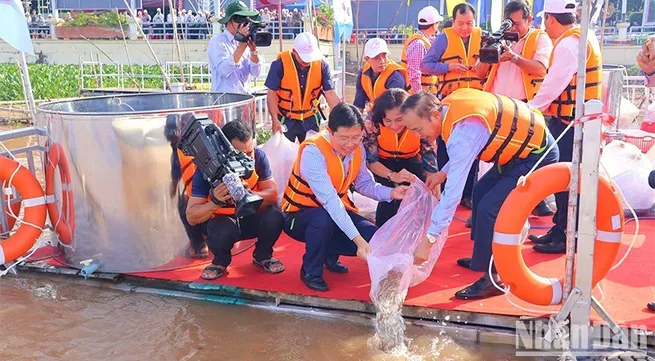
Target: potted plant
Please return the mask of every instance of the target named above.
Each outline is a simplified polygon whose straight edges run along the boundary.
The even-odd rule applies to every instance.
[[[317,26],[317,32],[319,40],[325,40],[330,41],[334,40],[334,12],[331,6],[327,4],[323,4],[315,9],[315,18]]]
[[[81,39],[85,37],[88,39],[122,39],[124,33],[128,35],[129,20],[125,15],[114,12],[106,12],[99,14],[92,12],[87,13],[79,13],[66,23],[56,27],[56,34],[58,39]],[[122,25],[123,31],[120,30]]]

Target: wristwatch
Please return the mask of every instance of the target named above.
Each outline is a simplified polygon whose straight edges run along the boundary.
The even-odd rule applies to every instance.
[[[394,172],[393,171],[389,171],[389,172],[386,176],[387,179],[391,181],[391,176]]]
[[[258,52],[259,51],[255,50],[250,52],[251,56],[258,56]]]
[[[437,237],[429,233],[426,233],[426,237],[428,240],[430,244],[432,244],[436,243],[437,239]]]
[[[519,59],[519,56],[518,55],[514,55],[511,59],[511,62],[515,64],[517,64]]]

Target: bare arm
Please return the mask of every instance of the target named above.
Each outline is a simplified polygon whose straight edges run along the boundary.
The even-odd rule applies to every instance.
[[[277,92],[269,89],[267,92],[267,96],[266,100],[269,113],[271,117],[272,123],[273,132],[281,130],[281,125],[279,120],[279,116],[278,99]]]
[[[212,202],[208,202],[206,198],[194,197],[190,197],[187,205],[186,214],[187,219],[188,223],[192,226],[203,223],[209,219],[212,215],[219,207],[219,206]]]
[[[258,181],[257,186],[258,190],[251,193],[258,195],[264,199],[260,207],[260,209],[266,208],[276,203],[278,195],[275,180],[271,178],[272,179]]]
[[[389,169],[380,162],[376,160],[376,162],[369,164],[368,165],[368,169],[374,174],[380,177],[385,178],[386,178],[390,171]]]
[[[491,68],[491,64],[485,63],[479,63],[476,67],[476,76],[481,79],[485,79],[487,76]]]
[[[330,109],[333,109],[340,101],[339,97],[338,96],[334,90],[330,90],[325,92],[324,95]]]
[[[527,73],[544,78],[547,73],[546,65],[545,67],[540,61],[524,58],[519,56],[516,65],[518,66]]]

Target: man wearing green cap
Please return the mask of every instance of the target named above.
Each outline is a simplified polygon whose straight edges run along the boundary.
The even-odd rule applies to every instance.
[[[235,40],[235,34],[240,33],[247,37],[249,30],[248,18],[257,19],[259,13],[250,9],[243,1],[236,1],[227,6],[224,17],[217,21],[224,25],[224,31],[212,37],[208,49],[209,62],[212,78],[212,92],[248,93],[248,84],[251,76],[258,77],[261,71],[261,64],[255,44],[251,41],[243,42]]]

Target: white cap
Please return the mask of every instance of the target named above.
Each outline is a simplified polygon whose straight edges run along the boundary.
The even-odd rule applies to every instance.
[[[294,40],[293,48],[304,62],[309,63],[318,60],[322,59],[322,54],[321,54],[317,39],[312,33],[306,32],[298,34]]]
[[[547,13],[556,14],[564,14],[568,13],[575,14],[577,13],[577,8],[578,6],[575,0],[545,0],[544,10],[538,13],[537,16],[542,17]]]
[[[365,45],[364,52],[364,56],[371,58],[373,58],[382,53],[390,54],[386,41],[380,38],[372,38],[367,41]]]
[[[418,25],[431,25],[443,21],[443,18],[435,7],[431,6],[427,6],[420,10],[418,14]]]

